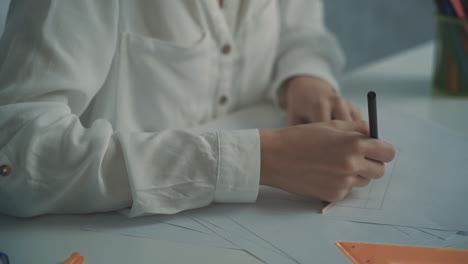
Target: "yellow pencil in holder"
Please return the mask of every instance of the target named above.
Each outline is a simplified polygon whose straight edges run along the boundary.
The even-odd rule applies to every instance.
[[[433,78],[433,86],[436,91],[453,95],[468,96],[468,19],[464,20],[452,17],[436,14],[437,22],[437,31],[434,69]]]

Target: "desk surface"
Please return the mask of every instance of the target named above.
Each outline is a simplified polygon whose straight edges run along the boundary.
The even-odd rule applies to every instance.
[[[0,250],[9,254],[13,264],[20,263],[61,263],[72,251],[78,251],[86,257],[86,263],[156,263],[187,263],[263,263],[243,251],[185,244],[174,242],[83,231],[79,230],[80,225],[88,216],[48,216],[29,219],[18,219],[0,216]],[[468,132],[468,98],[458,98],[442,96],[433,94],[431,88],[432,59],[433,45],[429,43],[358,69],[344,76],[342,92],[344,96],[359,104],[364,105],[365,95],[369,90],[375,90],[379,97],[379,103],[388,104],[402,111],[413,114],[424,119],[429,119],[456,130]]]

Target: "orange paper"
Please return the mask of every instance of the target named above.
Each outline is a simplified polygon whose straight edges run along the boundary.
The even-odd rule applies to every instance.
[[[82,256],[77,252],[73,252],[68,259],[67,259],[62,263],[65,264],[84,264],[84,257]]]
[[[403,263],[432,264],[440,263],[447,264],[455,264],[468,263],[468,250],[444,248],[413,246],[384,244],[353,242],[339,241],[335,244],[356,264],[380,264]]]

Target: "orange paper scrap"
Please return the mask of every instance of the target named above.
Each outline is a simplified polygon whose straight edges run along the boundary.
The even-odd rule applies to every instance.
[[[84,257],[82,256],[77,252],[73,252],[68,259],[67,259],[62,263],[65,264],[84,264]]]
[[[432,264],[440,263],[449,264],[455,264],[468,263],[468,250],[447,248],[427,247],[415,246],[397,245],[385,244],[369,243],[353,242],[339,241],[335,244],[356,264],[380,264],[403,263]]]

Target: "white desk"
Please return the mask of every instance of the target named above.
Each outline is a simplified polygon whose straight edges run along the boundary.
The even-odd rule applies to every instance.
[[[156,240],[83,231],[79,230],[80,224],[88,218],[84,216],[49,216],[30,219],[18,219],[0,216],[0,250],[8,254],[13,264],[24,263],[49,263],[54,264],[61,263],[72,251],[77,251],[84,255],[87,263],[93,264],[98,263],[204,263],[263,263],[243,251],[207,247],[184,244],[168,241]],[[368,90],[375,90],[379,97],[379,104],[389,104],[402,111],[413,114],[425,119],[429,119],[458,130],[468,132],[468,98],[458,98],[433,95],[431,88],[432,58],[433,44],[427,44],[356,70],[346,75],[343,82],[343,95],[358,103],[364,105],[365,96]],[[337,254],[341,254],[337,249]]]

